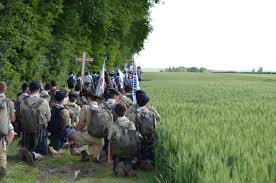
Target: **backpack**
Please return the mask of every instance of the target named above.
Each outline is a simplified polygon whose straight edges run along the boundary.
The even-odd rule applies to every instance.
[[[70,75],[72,76],[69,76],[68,80],[67,78],[67,83],[69,88],[74,88],[75,80],[74,81],[74,76]]]
[[[137,112],[136,115],[136,124],[135,124],[137,129],[141,134],[145,140],[151,140],[153,138],[155,129],[156,118],[154,113],[150,112],[149,113],[145,112]]]
[[[29,133],[35,133],[39,131],[39,126],[40,128],[39,121],[40,114],[39,107],[43,104],[44,100],[42,99],[41,98],[38,102],[31,105],[28,102],[28,98],[27,98],[21,102],[24,102],[24,107],[21,108],[22,120],[21,118],[22,131]]]
[[[19,123],[21,122],[20,105],[22,100],[23,102],[27,97],[28,99],[28,96],[24,96],[22,99],[20,102],[20,100],[18,98],[15,102],[14,100],[15,107],[16,113],[15,111],[16,117],[16,122]],[[19,97],[21,94],[18,96]]]
[[[137,155],[141,148],[141,141],[140,134],[138,131],[134,130],[129,130],[128,128],[124,127],[119,127],[119,129],[116,133],[111,139],[111,144],[112,154],[115,155],[119,156],[121,158],[130,158]],[[120,124],[115,124],[118,125]]]
[[[53,106],[51,112],[51,118],[47,128],[50,133],[51,131],[51,134],[57,134],[65,127],[66,123],[64,119],[63,120],[62,111],[63,110],[66,108],[62,107]]]
[[[76,86],[75,86],[79,91],[81,88],[81,79],[82,78],[78,77],[76,82]]]
[[[0,100],[0,137],[7,136],[8,134],[9,126],[9,122],[8,105],[8,99],[2,99],[4,100]]]
[[[118,116],[115,111],[115,106],[117,105],[115,105],[110,108],[105,101],[101,106],[101,108],[105,110],[110,111],[113,117],[113,121],[116,121],[118,117]]]
[[[90,121],[88,123],[88,132],[91,136],[99,138],[106,137],[107,137],[108,133],[108,131],[113,121],[113,117],[110,111],[105,110],[100,108],[94,108],[90,107],[91,117]]]
[[[76,122],[77,122],[77,120],[80,114],[80,112],[77,108],[77,104],[74,105],[70,104],[66,104],[65,107],[69,112],[72,124]]]

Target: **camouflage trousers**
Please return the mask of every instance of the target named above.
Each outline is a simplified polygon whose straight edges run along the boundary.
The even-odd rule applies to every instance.
[[[0,138],[0,167],[4,167],[2,168],[6,169],[7,163],[7,145],[6,138]]]

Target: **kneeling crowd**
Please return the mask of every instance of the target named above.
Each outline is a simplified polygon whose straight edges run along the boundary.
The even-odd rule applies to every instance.
[[[84,89],[80,91],[57,90],[55,81],[43,90],[40,81],[35,81],[29,84],[26,83],[22,85],[22,91],[17,97],[17,101],[12,101],[5,96],[7,89],[5,82],[0,82],[0,115],[1,119],[0,124],[1,141],[0,148],[0,176],[4,176],[6,171],[6,156],[7,145],[10,144],[16,133],[20,138],[20,149],[18,155],[19,159],[29,164],[33,164],[37,161],[43,160],[50,152],[53,155],[63,154],[63,152],[68,146],[71,154],[80,156],[82,161],[93,161],[97,163],[112,163],[114,173],[119,176],[134,176],[134,168],[150,169],[154,169],[154,144],[156,140],[155,129],[157,122],[161,117],[153,107],[149,106],[150,99],[145,92],[140,90],[136,91],[136,95],[137,105],[132,102],[132,96],[128,95],[123,89],[118,90],[113,88],[106,88],[104,95],[99,97],[92,91]]]

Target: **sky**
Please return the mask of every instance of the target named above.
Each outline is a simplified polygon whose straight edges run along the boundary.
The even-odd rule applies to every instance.
[[[137,63],[143,68],[165,68],[171,66],[200,67],[204,67],[215,70],[235,70],[240,71],[256,69],[263,67],[265,71],[276,71],[276,0],[164,0],[151,10],[151,15],[153,31],[145,42],[144,50],[135,56]]]

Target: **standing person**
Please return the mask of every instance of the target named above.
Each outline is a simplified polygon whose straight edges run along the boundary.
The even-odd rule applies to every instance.
[[[21,87],[22,91],[22,92],[17,95],[17,101],[21,102],[23,100],[27,97],[29,96],[30,89],[29,88],[29,84],[27,83],[23,83]]]
[[[50,144],[52,145],[54,150],[59,152],[62,150],[65,140],[66,140],[74,133],[74,129],[70,128],[71,126],[71,121],[69,112],[64,106],[64,100],[66,96],[66,94],[62,91],[57,91],[55,96],[56,102],[56,104],[52,107],[51,114],[51,119],[48,126],[48,130],[51,134],[50,138],[51,142]]]
[[[108,73],[106,71],[105,74],[105,79],[106,87],[109,88],[113,88],[112,83],[112,82]]]
[[[109,142],[108,149],[108,160],[110,163],[112,158],[113,162],[113,170],[117,176],[133,176],[134,174],[132,170],[132,163],[139,152],[140,142],[140,134],[136,131],[135,124],[127,119],[125,115],[126,113],[126,107],[123,103],[118,103],[115,107],[115,111],[118,116],[118,118],[113,124],[109,132],[108,138]]]
[[[50,106],[53,106],[55,103],[55,94],[57,90],[57,81],[55,80],[51,80],[51,89],[49,93],[51,97],[50,104]]]
[[[91,90],[94,88],[93,83],[93,78],[90,73],[86,71],[85,74],[85,80],[84,78],[85,87],[86,89]]]
[[[74,76],[73,72],[70,72],[68,77],[67,80],[67,85],[70,90],[73,90],[75,86],[76,80],[75,76]]]
[[[24,83],[21,88],[22,90],[22,92],[18,94],[17,99],[15,103],[16,116],[16,120],[14,124],[15,131],[20,137],[21,135],[21,122],[20,109],[20,105],[23,100],[29,96],[29,85],[28,83]]]
[[[50,83],[46,83],[44,87],[44,91],[45,90],[48,92],[50,92],[52,88],[51,84]]]
[[[78,74],[76,81],[75,90],[76,92],[80,92],[81,88],[82,90],[83,81],[80,74]]]
[[[77,131],[71,137],[72,140],[79,150],[81,154],[81,160],[84,161],[89,161],[90,157],[86,150],[84,149],[84,145],[89,145],[89,149],[91,153],[93,160],[93,161],[98,162],[100,161],[100,154],[102,150],[104,139],[102,138],[97,137],[93,136],[89,133],[89,128],[91,121],[92,117],[92,113],[91,110],[97,110],[99,107],[97,103],[98,97],[92,92],[90,92],[86,95],[89,105],[84,105],[81,110],[80,115],[80,120],[76,128]],[[76,147],[73,144],[69,147],[72,149]]]
[[[48,145],[47,141],[48,137],[47,131],[46,129],[51,116],[49,104],[45,99],[40,98],[39,94],[40,94],[41,85],[39,81],[35,81],[30,84],[30,89],[31,93],[29,97],[22,101],[20,107],[20,113],[22,117],[22,148],[20,158],[31,164],[35,160],[39,160],[43,159],[43,155],[47,155],[48,151]]]
[[[94,87],[96,88],[99,80],[99,76],[97,72],[94,72],[93,77]]]
[[[77,103],[78,95],[75,93],[71,93],[73,92],[69,93],[69,99],[68,103],[64,105],[65,107],[69,112],[71,120],[71,124],[73,128],[75,128],[79,121],[79,117],[81,109],[81,107],[80,106],[75,103]]]
[[[40,92],[40,97],[47,100],[48,103],[50,103],[51,97],[48,92],[47,90],[44,90]]]
[[[7,87],[5,82],[0,82],[0,127],[1,125],[0,132],[0,179],[4,177],[6,175],[7,157],[7,147],[12,141],[15,135],[13,127],[11,123],[16,121],[15,120],[15,114],[14,103],[9,99],[5,96],[6,90],[7,92]]]

